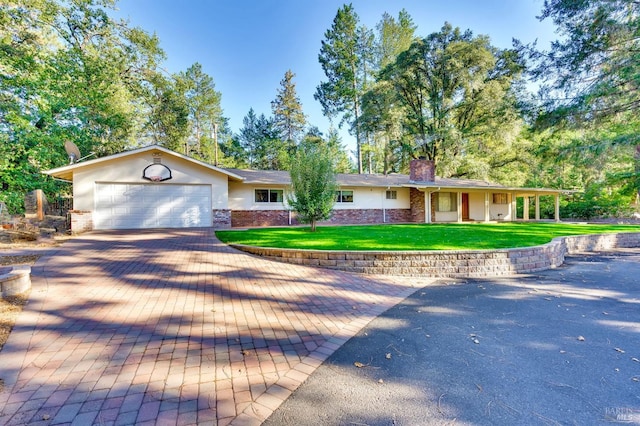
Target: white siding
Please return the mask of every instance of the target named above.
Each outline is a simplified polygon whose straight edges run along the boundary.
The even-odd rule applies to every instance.
[[[282,210],[288,208],[286,203],[287,189],[285,186],[268,185],[246,184],[234,182],[229,182],[229,208],[232,210]],[[386,200],[386,194],[387,188],[373,187],[375,188],[349,187],[341,187],[340,190],[353,191],[354,198],[354,203],[335,203],[334,209],[338,210],[343,209],[410,209],[409,188],[391,188],[389,189],[397,191],[397,199],[393,200]],[[254,192],[257,189],[284,189],[285,195],[285,203],[256,203]]]
[[[287,198],[287,190],[285,186],[269,185],[260,185],[246,184],[235,182],[229,182],[229,209],[234,210],[283,210],[288,208],[286,200]],[[283,190],[284,194],[282,203],[278,202],[255,202],[255,189],[274,189]]]

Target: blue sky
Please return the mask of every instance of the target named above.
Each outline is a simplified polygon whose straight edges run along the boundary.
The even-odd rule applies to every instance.
[[[140,27],[151,33],[156,33],[168,57],[163,67],[172,73],[183,71],[196,62],[202,64],[203,70],[213,78],[217,89],[222,95],[222,107],[234,133],[242,127],[242,120],[251,107],[258,113],[271,114],[271,102],[286,71],[290,68],[296,75],[294,80],[301,103],[310,123],[317,126],[326,133],[330,125],[313,95],[318,85],[325,77],[318,61],[318,55],[325,31],[330,28],[337,11],[346,2],[328,0],[119,0],[117,16],[128,19],[131,25]],[[416,35],[423,37],[439,30],[446,21],[463,29],[470,29],[476,34],[487,34],[494,45],[503,48],[511,47],[511,38],[517,38],[524,42],[531,42],[537,39],[540,46],[545,47],[555,38],[553,23],[537,21],[544,0],[407,0],[403,1],[355,0],[352,3],[362,25],[374,29],[385,11],[395,17],[402,8],[406,9],[417,26]],[[353,139],[342,130],[343,142],[353,150]]]

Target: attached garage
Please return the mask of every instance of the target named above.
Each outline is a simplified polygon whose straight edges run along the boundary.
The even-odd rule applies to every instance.
[[[211,194],[211,185],[136,184],[108,183],[96,183],[95,191],[94,229],[133,229],[207,227],[212,225]]]
[[[242,177],[232,172],[172,151],[160,146],[153,145],[121,153],[68,165],[43,172],[49,175],[73,183],[73,208],[70,212],[71,218],[71,228],[74,233],[94,230],[212,227],[217,228],[227,228],[231,226],[231,215],[228,204],[228,181],[243,181]]]

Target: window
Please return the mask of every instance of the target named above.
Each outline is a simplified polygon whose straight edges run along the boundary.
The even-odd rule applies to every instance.
[[[443,192],[439,193],[436,193],[437,197],[436,204],[436,211],[441,212],[450,212],[457,211],[457,193],[449,192]]]
[[[336,191],[336,202],[339,203],[352,203],[353,201],[353,191]]]
[[[260,203],[279,203],[283,202],[283,190],[269,189],[255,189],[255,202]]]
[[[494,193],[492,194],[493,198],[493,204],[508,204],[508,194],[506,193]]]
[[[391,200],[396,200],[397,198],[397,191],[395,190],[387,190],[386,193],[386,199]]]

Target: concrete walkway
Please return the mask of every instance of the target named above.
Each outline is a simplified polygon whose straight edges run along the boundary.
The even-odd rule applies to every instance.
[[[91,233],[71,240],[33,266],[31,297],[0,356],[0,378],[4,384],[0,396],[0,424],[159,425],[220,424],[259,425],[332,353],[377,316],[426,284],[426,280],[364,276],[273,262],[238,252],[220,243],[210,229]]]

